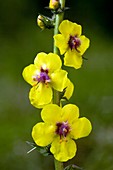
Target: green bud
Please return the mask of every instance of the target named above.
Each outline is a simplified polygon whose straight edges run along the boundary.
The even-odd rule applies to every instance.
[[[43,30],[46,28],[48,28],[49,29],[54,27],[54,24],[53,19],[50,18],[43,15],[39,15],[37,18],[37,23],[39,27]]]

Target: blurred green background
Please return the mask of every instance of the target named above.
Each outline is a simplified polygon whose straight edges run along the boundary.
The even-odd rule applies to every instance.
[[[26,152],[32,148],[26,144],[26,141],[32,141],[31,134],[31,129],[40,119],[39,111],[29,103],[28,94],[30,87],[23,79],[21,75],[23,68],[28,64],[32,63],[37,53],[43,51],[48,52],[52,51],[53,35],[53,30],[49,30],[41,31],[36,24],[36,20],[39,13],[46,15],[51,16],[51,12],[43,7],[48,6],[49,0],[22,0],[24,1],[16,0],[6,0],[4,1],[0,1],[0,170],[42,170],[47,169],[51,170],[54,169],[53,159],[51,156],[45,157],[36,151],[29,154]],[[66,163],[65,165],[71,163],[76,164],[86,170],[113,170],[113,33],[112,6],[110,0],[91,0],[93,1],[77,0],[66,1],[66,6],[70,7],[70,10],[66,11],[65,18],[82,25],[83,27],[83,34],[90,38],[91,42],[90,47],[84,55],[89,60],[84,60],[83,68],[76,70],[70,68],[66,68],[69,72],[69,77],[75,85],[75,90],[70,102],[76,104],[80,109],[81,116],[85,116],[91,120],[93,127],[92,134],[88,137],[77,140],[78,151],[76,157]]]

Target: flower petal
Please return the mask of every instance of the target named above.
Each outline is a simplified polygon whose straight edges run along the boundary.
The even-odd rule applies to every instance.
[[[63,97],[69,100],[72,95],[74,90],[74,86],[72,82],[68,79],[67,80],[66,85],[66,89]]]
[[[65,105],[62,109],[62,119],[64,122],[68,121],[70,125],[71,124],[74,123],[72,122],[78,119],[79,115],[79,109],[76,105],[72,104],[69,104]]]
[[[47,146],[48,145],[53,141],[55,128],[54,127],[54,126],[46,124],[41,122],[42,123],[38,123],[33,127],[32,132],[32,136],[36,144],[40,146]]]
[[[73,27],[74,27],[71,34],[73,36],[80,36],[82,31],[82,29],[81,25],[79,25],[75,23],[73,23]]]
[[[56,34],[55,36],[54,34],[55,46],[59,48],[60,52],[61,56],[62,55],[67,51],[68,47],[69,35],[67,38],[60,34]]]
[[[62,64],[60,57],[56,54],[52,53],[47,54],[42,52],[40,53],[39,53],[36,57],[34,61],[34,63],[37,67],[38,68],[40,69],[42,67],[46,67],[46,69],[49,69],[49,73],[54,72],[56,70],[61,68]]]
[[[82,29],[81,25],[79,25],[68,20],[63,20],[60,25],[59,27],[59,31],[60,31],[62,35],[66,36],[69,35],[76,36],[80,36],[81,34]]]
[[[28,82],[31,86],[32,84],[32,86],[36,84],[36,81],[33,80],[33,75],[35,75],[35,73],[37,70],[36,66],[33,64],[28,65],[30,66],[25,67],[22,73],[23,77],[27,83]]]
[[[76,69],[80,68],[82,64],[82,56],[79,54],[74,50],[70,51],[72,50],[68,50],[65,54],[64,61],[64,65],[67,66],[74,67]]]
[[[38,108],[40,108],[41,105],[49,104],[50,103],[52,99],[52,95],[53,95],[51,87],[49,85],[45,85],[45,84],[40,83],[36,86],[32,87],[29,94],[29,98],[32,105]]]
[[[72,140],[70,139],[66,141],[62,141],[62,143],[59,138],[57,138],[52,142],[50,150],[54,155],[55,159],[61,162],[65,162],[69,160],[70,159],[72,159],[75,155],[77,150],[76,143]]]
[[[47,59],[47,54],[43,52],[39,52],[41,53],[38,53],[34,60],[34,63],[39,70],[40,70],[40,69],[43,65],[47,64],[48,60]]]
[[[78,120],[74,122],[72,126],[71,125],[72,129],[71,132],[72,138],[76,139],[88,136],[92,129],[92,127],[91,123],[87,118],[83,117],[84,118],[79,118]]]
[[[80,52],[81,55],[83,55],[83,54],[87,49],[89,46],[90,40],[86,37],[83,35],[81,36],[80,37],[81,45],[77,48]]]
[[[67,72],[64,70],[60,70],[58,71],[57,71],[51,74],[51,78],[52,82],[51,80],[51,85],[55,90],[59,91],[63,91],[63,90],[66,86],[67,76]]]
[[[47,65],[49,69],[49,73],[51,73],[55,71],[56,70],[57,70],[61,69],[62,63],[60,58],[57,54],[51,53],[49,53],[47,57],[48,59],[48,64]]]
[[[61,120],[61,114],[62,110],[61,109],[58,105],[54,104],[48,104],[50,105],[46,105],[41,112],[41,116],[43,121],[47,123],[53,124],[57,125],[55,124]]]

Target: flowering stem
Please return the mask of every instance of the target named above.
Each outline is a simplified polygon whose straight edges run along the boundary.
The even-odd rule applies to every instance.
[[[58,34],[59,32],[58,28],[63,19],[64,15],[64,12],[56,14],[55,21],[54,35]],[[65,5],[65,0],[60,0],[61,8],[62,9],[64,9]],[[58,49],[55,45],[54,43],[54,51],[53,49],[54,53],[59,54],[59,50]]]
[[[59,92],[55,90],[54,89],[53,94],[54,92],[53,103],[58,105],[59,107],[60,105],[60,99]]]
[[[55,18],[55,22],[54,35],[58,34],[59,32],[58,28],[63,19],[64,15],[64,12],[56,14]],[[60,95],[58,91],[54,90],[54,96],[53,103],[58,104],[56,105],[60,105]],[[54,158],[55,170],[63,170],[63,163],[58,161],[55,159]],[[54,44],[53,51],[54,53],[59,55],[59,51],[57,47],[55,46],[55,42]],[[65,0],[59,0],[61,5],[61,9],[64,9],[65,5]]]
[[[55,170],[63,170],[63,163],[60,162],[55,159],[54,158]]]

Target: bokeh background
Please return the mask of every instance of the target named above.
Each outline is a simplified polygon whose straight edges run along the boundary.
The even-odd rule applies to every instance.
[[[51,156],[45,157],[40,154],[36,150],[29,154],[26,152],[32,148],[25,142],[28,141],[32,142],[31,133],[32,128],[40,119],[39,111],[29,103],[28,94],[30,87],[23,79],[21,74],[24,67],[29,64],[32,63],[37,53],[43,51],[48,52],[52,51],[53,35],[53,30],[47,30],[41,31],[36,24],[36,20],[39,13],[52,17],[50,11],[43,7],[48,6],[49,0],[22,0],[24,1],[16,0],[6,0],[4,1],[0,1],[0,170],[42,170],[47,169],[51,170],[54,169],[53,159]],[[75,90],[70,102],[76,104],[80,109],[81,116],[85,116],[91,120],[93,127],[92,134],[88,137],[77,140],[78,151],[76,157],[66,163],[72,163],[77,165],[86,170],[113,170],[113,31],[112,6],[110,0],[80,0],[66,0],[66,6],[70,7],[70,10],[66,11],[65,18],[82,25],[83,27],[83,34],[90,38],[91,42],[90,47],[84,55],[89,60],[84,60],[83,68],[77,70],[66,68],[69,72],[69,77],[75,85]]]

